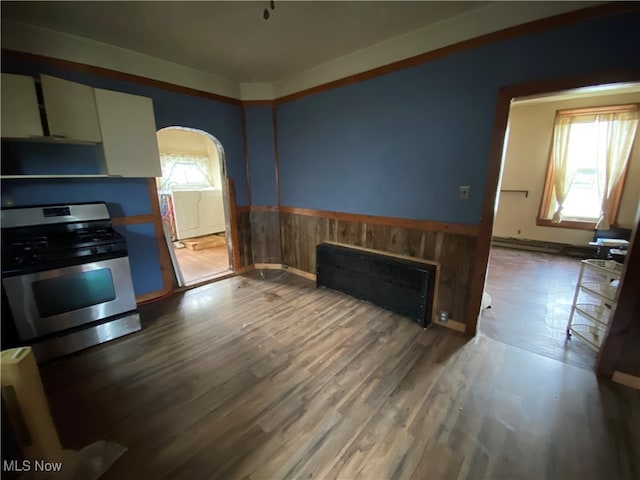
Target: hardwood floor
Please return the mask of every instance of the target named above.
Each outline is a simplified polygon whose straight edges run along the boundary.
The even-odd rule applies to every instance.
[[[592,370],[595,366],[596,352],[578,338],[566,339],[566,325],[569,317],[577,280],[580,269],[580,260],[558,255],[495,247],[491,251],[486,290],[492,297],[492,308],[483,311],[479,325],[480,331],[494,339],[547,357]]]
[[[207,479],[360,478],[367,479],[536,478],[636,478],[640,477],[640,392],[597,379],[592,372],[479,335],[473,339],[436,326],[423,330],[415,323],[374,306],[325,289],[316,290],[312,282],[278,272],[253,272],[185,292],[142,308],[143,331],[43,366],[41,373],[56,424],[65,448],[79,448],[100,439],[118,442],[129,449],[102,479]]]
[[[194,251],[187,248],[173,248],[186,285],[191,285],[214,278],[229,272],[230,270],[227,246],[225,244],[204,249]]]

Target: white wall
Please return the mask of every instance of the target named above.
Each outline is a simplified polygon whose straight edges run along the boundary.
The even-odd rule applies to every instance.
[[[207,144],[208,138],[204,135],[185,130],[175,129],[163,129],[157,134],[160,153],[178,153],[191,155],[208,156]]]
[[[553,227],[538,227],[536,221],[544,185],[556,110],[565,109],[640,102],[640,93],[632,93],[538,103],[515,104],[511,109],[509,123],[509,135],[502,175],[501,189],[529,190],[528,197],[520,193],[501,193],[493,232],[494,236],[537,240],[579,245],[584,245],[593,238],[593,231],[576,230]],[[637,135],[624,187],[618,219],[618,225],[628,228],[632,228],[640,197],[640,135]]]

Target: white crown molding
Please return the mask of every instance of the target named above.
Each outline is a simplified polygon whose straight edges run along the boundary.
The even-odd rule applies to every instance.
[[[447,46],[521,24],[604,3],[587,1],[565,2],[509,2],[505,1],[486,4],[457,16],[361,50],[275,82],[242,83],[119,47],[60,32],[2,19],[2,47],[110,69],[170,83],[206,92],[243,100],[271,100],[311,88]]]
[[[268,82],[260,82],[248,83],[244,82],[239,84],[240,94],[240,99],[245,101],[258,100],[272,100],[276,98],[275,96],[273,84]]]
[[[2,47],[9,49],[51,57],[109,69],[165,82],[198,90],[234,98],[240,98],[240,89],[237,82],[147,55],[81,37],[43,28],[2,19]]]
[[[276,98],[291,94],[405,59],[487,34],[525,23],[600,4],[605,2],[505,2],[490,3],[457,16],[375,45],[291,76],[274,83],[274,90]]]

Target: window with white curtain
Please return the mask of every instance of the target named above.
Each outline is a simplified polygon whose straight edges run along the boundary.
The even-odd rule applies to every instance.
[[[638,105],[628,105],[558,111],[556,115],[546,182],[538,221],[539,225],[551,226],[608,229],[616,220],[626,172],[638,127]]]
[[[210,158],[206,156],[161,153],[160,156],[162,172],[163,174],[160,189],[165,191],[175,189],[176,187],[187,188],[197,188],[210,187],[214,185]]]

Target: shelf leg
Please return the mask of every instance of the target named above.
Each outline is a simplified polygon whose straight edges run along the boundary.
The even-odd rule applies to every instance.
[[[575,312],[576,304],[580,291],[580,287],[584,273],[584,264],[582,264],[577,282],[573,300],[571,310],[566,329],[568,334],[566,335],[571,336],[570,329]]]

